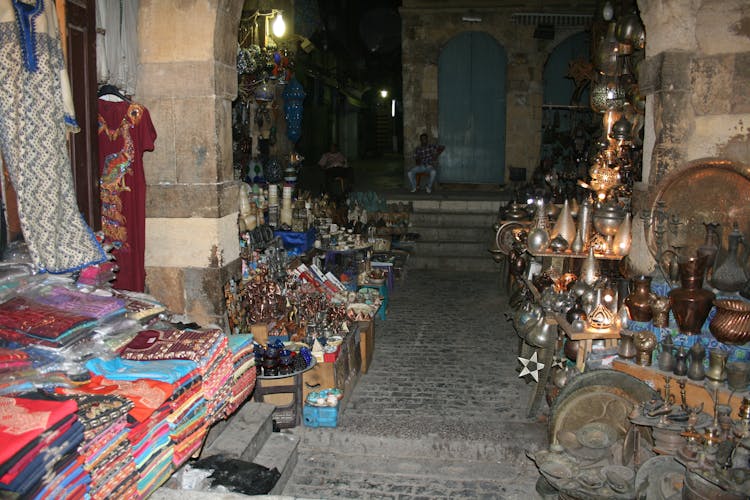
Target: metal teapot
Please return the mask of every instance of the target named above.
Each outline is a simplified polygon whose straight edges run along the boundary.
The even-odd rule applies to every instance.
[[[533,346],[541,348],[553,348],[557,341],[558,326],[556,322],[549,318],[545,317],[542,321],[538,323],[530,330],[526,336],[526,342]]]

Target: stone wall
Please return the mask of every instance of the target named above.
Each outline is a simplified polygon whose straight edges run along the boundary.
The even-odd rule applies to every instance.
[[[224,309],[223,284],[239,267],[239,245],[237,235],[238,183],[233,180],[231,122],[231,102],[237,95],[236,54],[237,33],[243,0],[141,0],[139,15],[139,70],[136,99],[148,107],[158,135],[155,151],[143,157],[148,188],[146,214],[146,256],[147,290],[177,313],[183,313],[200,324],[221,324]]]
[[[639,0],[638,4],[646,30],[646,57],[639,69],[639,84],[647,99],[647,106],[644,147],[644,185],[638,186],[646,193],[640,197],[646,201],[665,175],[686,166],[688,162],[704,158],[720,158],[742,163],[750,167],[750,3],[744,0]]]
[[[402,24],[402,40],[405,173],[412,164],[411,154],[419,142],[419,135],[424,131],[433,138],[439,137],[438,122],[438,61],[441,48],[453,37],[465,31],[483,31],[495,38],[506,50],[508,60],[506,90],[506,166],[523,167],[531,172],[539,163],[540,154],[543,88],[542,75],[545,62],[556,45],[578,30],[557,28],[554,40],[540,40],[533,37],[535,26],[513,24],[511,16],[520,9],[497,6],[490,8],[484,5],[493,2],[481,2],[470,11],[473,16],[481,18],[481,22],[468,23],[461,20],[468,9],[440,8],[440,3],[409,1],[401,8]]]

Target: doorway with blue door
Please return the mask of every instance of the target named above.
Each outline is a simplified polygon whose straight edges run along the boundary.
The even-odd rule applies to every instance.
[[[440,52],[438,75],[439,129],[438,142],[446,147],[440,158],[438,177],[439,183],[502,185],[505,177],[506,111],[506,77],[507,57],[505,48],[490,35],[481,31],[462,32],[449,40]]]

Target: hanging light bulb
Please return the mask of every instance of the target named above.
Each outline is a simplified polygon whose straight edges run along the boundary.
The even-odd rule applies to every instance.
[[[281,13],[279,11],[273,23],[272,27],[273,35],[277,38],[281,38],[285,34],[286,26]]]

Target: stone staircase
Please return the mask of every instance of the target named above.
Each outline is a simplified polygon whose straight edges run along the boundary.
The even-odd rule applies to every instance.
[[[275,468],[282,474],[269,495],[281,495],[297,462],[299,437],[289,432],[273,432],[272,415],[275,407],[269,404],[248,401],[228,419],[215,424],[209,432],[199,458],[220,454],[233,458],[237,458],[269,468]],[[149,498],[160,500],[185,500],[192,497],[211,500],[235,498],[224,492],[207,489],[183,489],[181,483],[181,470],[177,471],[167,483]],[[236,494],[240,499],[244,495]]]
[[[409,267],[415,269],[444,269],[466,271],[498,271],[497,266],[488,251],[492,244],[494,236],[493,225],[496,221],[499,208],[504,201],[479,199],[473,200],[449,199],[438,197],[423,198],[411,200],[413,211],[410,217],[410,232],[419,234],[409,260]]]

